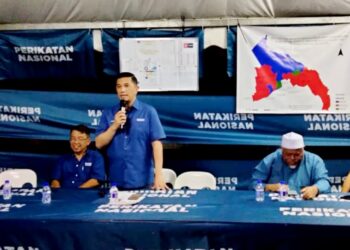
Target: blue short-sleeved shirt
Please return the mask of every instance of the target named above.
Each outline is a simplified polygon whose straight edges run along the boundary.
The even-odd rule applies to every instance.
[[[307,186],[315,185],[319,188],[319,193],[325,193],[330,192],[330,184],[328,178],[328,172],[322,159],[317,155],[304,150],[304,154],[303,158],[296,169],[292,169],[282,160],[282,150],[278,149],[264,158],[254,169],[252,176],[252,181],[250,187],[253,189],[257,180],[260,179],[267,184],[279,183],[281,181],[287,181],[290,190],[300,191],[302,187]]]
[[[118,129],[113,139],[107,147],[107,154],[109,162],[109,169],[110,181],[116,182],[119,187],[128,188],[139,188],[148,186],[152,184],[154,179],[154,172],[153,153],[152,142],[158,140],[165,138],[165,133],[157,113],[153,107],[136,99],[132,107],[127,112],[127,121],[122,130]],[[114,120],[114,116],[120,109],[120,105],[118,104],[111,108],[104,110],[100,120],[99,126],[96,131],[96,136],[108,129]]]
[[[82,157],[80,161],[72,154],[67,154],[60,157],[57,162],[53,170],[52,179],[56,179],[60,181],[61,187],[68,188],[73,188],[78,187],[82,184],[88,180],[92,178],[99,180],[105,180],[105,168],[103,156],[97,151],[91,150],[87,150],[86,154]]]

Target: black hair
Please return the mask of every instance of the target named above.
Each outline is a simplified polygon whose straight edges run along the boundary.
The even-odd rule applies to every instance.
[[[86,126],[82,124],[77,125],[73,126],[70,130],[70,134],[74,131],[78,131],[87,135],[90,136],[90,131],[89,127]]]
[[[130,77],[132,81],[136,84],[138,84],[138,81],[136,77],[133,73],[129,72],[123,72],[119,73],[116,77],[115,82],[118,82],[116,81],[122,78],[129,77]]]

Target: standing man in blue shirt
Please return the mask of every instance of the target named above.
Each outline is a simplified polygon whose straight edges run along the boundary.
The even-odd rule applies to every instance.
[[[118,187],[124,189],[141,189],[145,188],[162,189],[168,189],[162,175],[163,159],[163,148],[161,140],[165,138],[166,136],[157,113],[153,107],[138,100],[137,95],[139,88],[137,79],[132,73],[124,72],[118,75],[116,79],[116,91],[120,102],[109,109],[104,110],[100,120],[99,126],[96,132],[96,147],[100,149],[106,147],[106,151],[109,162],[109,174],[111,182],[116,182]]]
[[[71,128],[70,133],[70,147],[72,151],[72,154],[68,154],[61,156],[53,170],[52,175],[51,187],[56,188],[64,187],[65,188],[90,188],[98,186],[100,182],[105,180],[105,168],[103,156],[97,151],[88,149],[90,142],[90,129],[84,125],[78,125]]]
[[[280,181],[285,181],[289,189],[300,193],[303,199],[311,199],[315,197],[320,193],[325,193],[330,192],[330,184],[328,178],[328,172],[322,159],[317,155],[304,150],[304,141],[302,136],[293,132],[282,135],[281,149],[278,149],[264,158],[254,169],[252,176],[252,182],[250,188],[254,188],[257,181],[259,178],[265,185],[265,191],[278,192],[280,186]]]

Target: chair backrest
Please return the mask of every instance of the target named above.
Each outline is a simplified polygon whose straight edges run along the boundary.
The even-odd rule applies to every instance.
[[[174,188],[177,189],[187,188],[192,189],[210,189],[215,190],[216,188],[216,178],[211,173],[203,171],[189,171],[181,174],[176,178],[175,184]]]
[[[163,176],[164,180],[168,185],[171,184],[171,188],[173,188],[175,184],[175,181],[177,177],[177,175],[174,170],[167,168],[163,168],[162,171]]]
[[[24,186],[26,184],[30,184],[33,188],[37,187],[37,176],[35,172],[33,170],[29,169],[10,169],[2,172],[0,172],[0,186],[2,186],[5,181],[6,180],[10,180],[11,186],[15,188],[20,188]]]

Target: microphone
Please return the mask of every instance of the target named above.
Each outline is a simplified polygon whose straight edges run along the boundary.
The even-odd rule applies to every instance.
[[[120,108],[121,106],[120,110],[124,112],[126,111],[127,103],[127,101],[123,100],[121,100],[120,103]],[[124,126],[124,124],[121,124],[120,127],[122,130]]]

